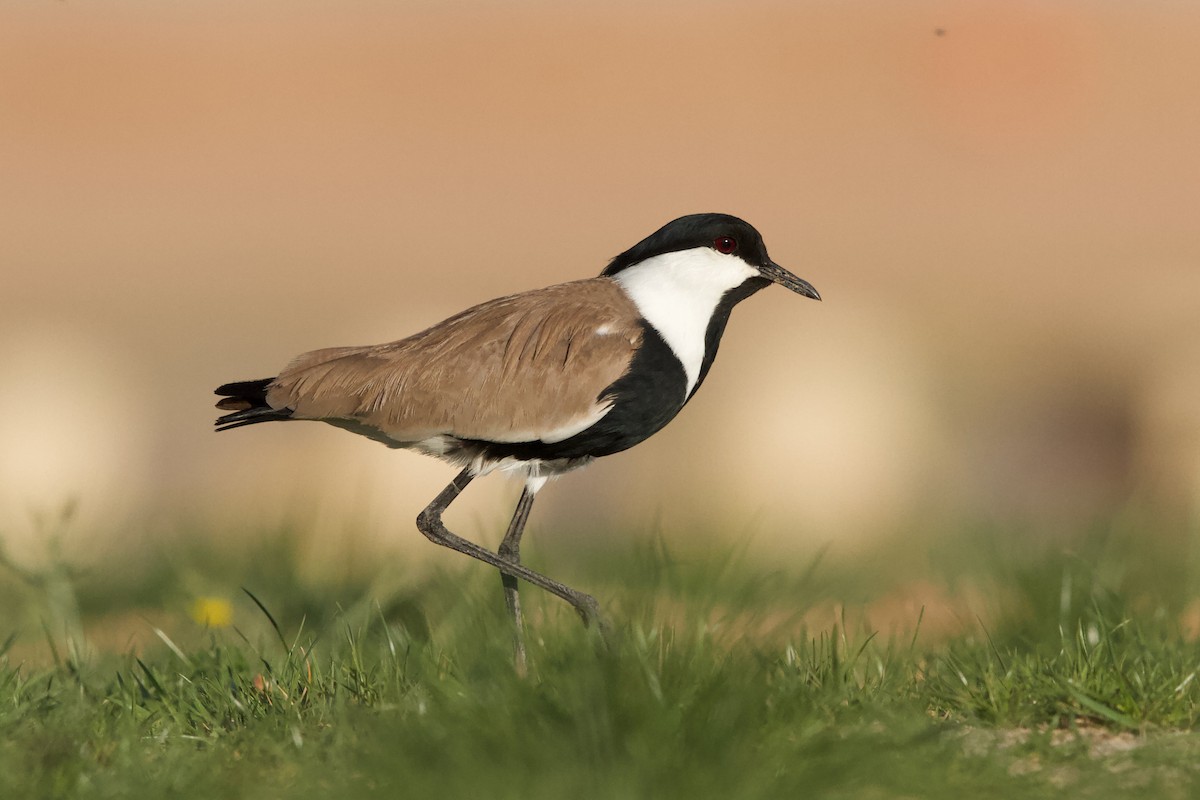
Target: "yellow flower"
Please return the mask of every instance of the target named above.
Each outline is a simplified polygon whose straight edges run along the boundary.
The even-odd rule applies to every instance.
[[[231,602],[225,598],[212,596],[202,596],[194,600],[189,609],[190,616],[198,624],[212,628],[220,628],[227,627],[232,624],[233,608]]]

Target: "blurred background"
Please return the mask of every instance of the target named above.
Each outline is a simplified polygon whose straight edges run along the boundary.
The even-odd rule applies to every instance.
[[[115,568],[157,541],[192,536],[217,542],[300,516],[312,530],[303,559],[434,556],[411,520],[454,474],[452,468],[317,425],[277,425],[212,435],[214,386],[273,374],[297,353],[320,347],[396,340],[489,297],[597,274],[611,257],[678,215],[713,210],[744,216],[762,231],[774,259],[819,287],[823,304],[768,290],[737,309],[707,385],[675,422],[648,443],[559,480],[538,501],[532,539],[551,542],[653,529],[672,541],[721,534],[797,561],[828,544],[848,553],[923,522],[967,517],[1018,521],[1061,531],[1132,505],[1194,516],[1200,493],[1200,6],[1178,2],[659,3],[439,2],[31,2],[0,7],[0,534],[14,560],[40,559],[63,504],[75,503],[75,522],[56,539],[70,556]],[[473,487],[450,518],[473,538],[495,542],[520,487],[496,476]]]

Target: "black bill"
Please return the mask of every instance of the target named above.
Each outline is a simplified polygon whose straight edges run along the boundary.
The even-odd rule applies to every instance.
[[[814,286],[774,262],[770,262],[765,266],[759,267],[759,271],[763,276],[776,283],[804,296],[820,301],[820,295]]]

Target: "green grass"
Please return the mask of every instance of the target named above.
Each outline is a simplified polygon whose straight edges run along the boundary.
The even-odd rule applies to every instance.
[[[1192,796],[1199,786],[1200,645],[1183,634],[1181,621],[1194,595],[1191,534],[1182,527],[1145,532],[1127,519],[1051,546],[1030,533],[967,528],[939,537],[904,537],[857,558],[829,553],[793,568],[769,567],[720,546],[675,555],[657,543],[579,557],[531,548],[535,562],[603,596],[621,640],[607,650],[562,605],[527,588],[532,676],[514,675],[497,577],[482,567],[390,578],[365,570],[316,583],[296,581],[295,534],[261,538],[262,551],[219,554],[174,549],[122,580],[55,567],[41,573],[10,574],[0,587],[13,634],[0,627],[0,797],[511,797],[515,798],[1052,797],[1068,791],[1083,797]],[[879,599],[894,595],[915,579],[975,598],[959,629],[931,631],[916,609],[905,625],[877,631],[868,620]],[[183,608],[185,583],[213,586],[235,602],[234,627],[206,631],[178,614],[152,618],[154,608]],[[144,647],[99,651],[87,641],[110,620],[129,618]]]

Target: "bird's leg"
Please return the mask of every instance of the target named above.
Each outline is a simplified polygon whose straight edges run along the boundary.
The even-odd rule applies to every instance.
[[[536,493],[528,484],[523,490],[505,535],[498,549],[498,555],[507,562],[514,564],[520,564],[520,542]],[[517,672],[523,676],[527,671],[527,663],[524,639],[524,630],[517,577],[502,572],[501,576],[506,603],[514,624],[514,656]]]
[[[600,611],[598,602],[591,596],[573,589],[521,565],[506,561],[490,551],[458,536],[447,529],[441,518],[445,510],[459,495],[474,477],[467,467],[418,515],[416,523],[422,534],[435,543],[455,550],[498,568],[503,574],[518,578],[546,590],[570,603],[589,626],[594,625],[604,640],[609,641],[608,627]]]

